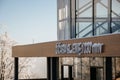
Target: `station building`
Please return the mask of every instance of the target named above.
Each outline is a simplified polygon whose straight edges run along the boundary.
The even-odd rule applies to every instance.
[[[58,79],[65,80],[63,79],[67,78],[70,80],[118,80],[116,79],[120,77],[120,9],[120,0],[57,0],[57,34],[58,40],[56,41],[35,44],[16,46],[13,47],[13,57],[15,57],[15,80],[18,80],[18,63],[19,57],[47,57],[47,79],[50,80],[60,80]],[[68,76],[63,74],[68,73]]]

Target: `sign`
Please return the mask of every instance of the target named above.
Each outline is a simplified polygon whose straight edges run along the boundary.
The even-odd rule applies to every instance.
[[[103,43],[95,43],[89,42],[85,42],[81,43],[83,42],[70,44],[65,44],[60,42],[58,43],[56,43],[56,54],[69,54],[74,53],[80,55],[84,53],[84,54],[97,53],[102,53],[102,51]]]
[[[120,57],[120,34],[111,34],[109,35],[99,36],[83,38],[76,39],[64,40],[48,42],[32,44],[24,45],[17,45],[12,47],[12,56],[15,57],[117,57],[115,56]]]

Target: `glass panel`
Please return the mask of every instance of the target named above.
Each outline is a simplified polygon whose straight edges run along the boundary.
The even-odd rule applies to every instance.
[[[70,7],[69,9],[70,3],[69,5],[69,0],[58,0],[58,38],[59,40],[70,39],[70,21],[69,23],[70,19],[69,21],[70,17]]]
[[[77,18],[76,22],[77,20],[76,25],[76,36],[77,38],[86,37],[92,36],[92,0],[76,0],[76,7],[77,13],[76,11]]]
[[[120,7],[120,0],[112,0],[112,31],[113,33],[117,33],[120,32],[120,9],[119,11]]]
[[[64,66],[64,78],[68,78],[68,66]]]
[[[59,39],[64,39],[64,29],[65,23],[63,22],[59,22]]]
[[[65,38],[63,39],[70,39],[70,30],[69,23],[66,19],[65,24],[65,31],[64,29],[65,34]]]
[[[19,79],[46,79],[47,77],[47,63],[46,65],[47,61],[47,58],[45,57],[38,58],[40,57],[37,58],[29,57],[30,58],[26,57],[21,57],[23,58],[19,58]],[[4,79],[7,80],[11,80],[9,79]]]
[[[108,32],[108,22],[104,21],[98,22],[96,20],[96,24],[94,25],[96,25],[94,29],[95,29],[95,35],[100,35],[109,33]]]
[[[92,23],[90,22],[78,22],[76,28],[76,35],[77,33],[76,37],[80,38],[83,37],[87,37],[92,36]]]
[[[95,10],[94,15],[95,13],[94,17],[95,15],[95,29],[94,27],[95,33],[94,31],[95,35],[99,35],[108,33],[109,32],[108,29],[108,8],[109,10],[108,4],[108,0],[95,0]]]
[[[96,77],[97,79],[95,80],[104,80],[103,77],[103,68],[97,68],[96,71]]]
[[[58,1],[59,5],[58,3],[59,11],[58,9],[59,17],[58,15],[59,19],[60,20],[64,19],[68,17],[68,0],[62,0]]]
[[[108,0],[96,0],[95,3],[96,13],[96,17],[102,17],[107,18],[108,16],[108,8],[109,10],[108,4]]]
[[[77,13],[77,17],[92,17],[92,0],[76,0],[76,7]],[[88,13],[89,13],[89,14],[88,15]]]

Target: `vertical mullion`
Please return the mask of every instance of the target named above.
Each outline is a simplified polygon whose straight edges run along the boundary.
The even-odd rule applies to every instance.
[[[65,79],[64,78],[64,67],[65,66],[61,65],[61,80]]]
[[[94,5],[94,0],[92,0],[92,25],[93,23],[92,28],[92,36],[96,35],[95,34],[94,32],[96,31],[94,31],[95,25],[95,19],[94,21],[95,17],[94,15],[95,7],[94,9],[95,5],[94,7],[95,3]]]
[[[69,0],[69,13],[70,19],[69,23],[70,25],[70,38],[72,38],[72,33],[73,35],[72,30],[72,13],[71,9],[72,7],[71,0]]]
[[[75,1],[75,25],[74,23],[75,27],[75,39],[76,37],[76,18],[77,20],[76,16],[77,18],[76,11],[76,0]]]
[[[51,70],[50,58],[51,57],[47,57],[47,80],[50,80],[51,76],[50,73],[51,75],[50,71],[51,72],[50,68]]]
[[[79,38],[79,32],[78,34],[79,30],[79,24],[77,20],[77,14],[79,7],[79,0],[75,0],[75,38]]]
[[[82,71],[83,71],[82,68],[82,57],[81,60],[81,80],[82,80],[82,74],[83,76]]]
[[[106,80],[112,80],[112,57],[106,57]]]
[[[112,25],[111,27],[112,21],[112,0],[110,0],[110,33],[112,33]]]
[[[75,10],[76,6],[76,0],[70,0],[70,12],[71,14],[70,15],[71,19],[70,17],[71,26],[70,24],[71,30],[70,28],[71,32],[70,35],[71,33],[71,38],[76,38],[76,29],[75,31],[76,27],[76,8]]]
[[[103,56],[103,80],[105,79],[105,74],[104,76],[105,71],[105,67],[104,60],[105,60]]]
[[[112,9],[111,4],[111,0],[108,0],[108,29],[109,31],[107,32],[112,33],[111,24],[111,18],[112,20],[111,15],[111,7]]]
[[[19,66],[19,61],[18,57],[15,57],[14,60],[15,61],[14,64],[14,80],[18,80],[18,70],[19,72],[18,68],[19,70],[18,66],[19,68],[18,64]]]
[[[116,75],[116,57],[114,57],[114,72]],[[115,77],[116,79],[116,76]]]

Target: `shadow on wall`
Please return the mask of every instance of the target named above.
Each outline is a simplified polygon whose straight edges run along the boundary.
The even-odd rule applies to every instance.
[[[120,73],[119,71],[116,75],[116,80],[120,80]]]

